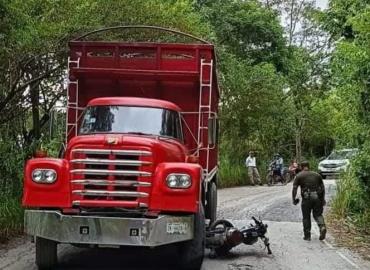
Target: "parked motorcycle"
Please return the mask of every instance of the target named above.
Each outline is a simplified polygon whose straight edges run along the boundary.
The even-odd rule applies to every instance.
[[[290,174],[288,169],[284,167],[282,171],[280,169],[276,169],[273,165],[269,165],[267,174],[266,179],[268,185],[273,185],[277,183],[280,183],[284,185],[285,185],[292,180],[291,179]]]

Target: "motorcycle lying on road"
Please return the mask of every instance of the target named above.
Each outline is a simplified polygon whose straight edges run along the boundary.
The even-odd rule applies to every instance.
[[[248,245],[252,245],[256,243],[260,239],[262,240],[266,248],[267,248],[268,254],[272,254],[270,247],[269,239],[266,235],[268,225],[263,223],[262,220],[258,220],[253,216],[254,224],[250,224],[248,227],[244,227],[239,230],[229,221],[225,220],[218,220],[213,223],[209,227],[206,232],[206,247],[211,250],[210,257],[214,258],[218,256],[223,256],[227,255],[230,250],[234,247],[242,243]]]

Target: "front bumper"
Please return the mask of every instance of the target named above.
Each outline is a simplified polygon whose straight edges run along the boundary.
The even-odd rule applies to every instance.
[[[337,176],[343,173],[344,171],[345,173],[346,168],[340,167],[335,168],[331,168],[319,167],[319,172],[321,175],[328,176]]]
[[[319,174],[326,176],[338,176],[343,172],[335,172],[323,171],[319,171]]]
[[[102,245],[137,246],[143,246],[152,247],[189,240],[193,239],[194,219],[192,215],[182,216],[174,216],[162,215],[155,219],[141,218],[127,218],[113,217],[87,216],[65,215],[58,211],[36,210],[25,210],[25,232],[30,235],[48,239],[63,243]],[[183,229],[178,232],[172,231],[173,225],[180,224]]]

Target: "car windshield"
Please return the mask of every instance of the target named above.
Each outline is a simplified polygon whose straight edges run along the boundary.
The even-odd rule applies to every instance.
[[[171,137],[182,140],[181,125],[179,113],[168,109],[145,107],[123,106],[90,106],[85,111],[79,134],[86,135],[86,134],[103,133],[127,133],[143,135],[155,135]]]
[[[335,151],[331,153],[327,159],[330,160],[338,160],[349,159],[355,156],[357,152],[356,150],[344,150],[340,151]]]

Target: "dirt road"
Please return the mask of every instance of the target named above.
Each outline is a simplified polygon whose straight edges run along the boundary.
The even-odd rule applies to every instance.
[[[230,219],[235,225],[242,226],[248,224],[252,215],[259,216],[269,225],[269,236],[271,240],[273,255],[268,255],[260,243],[253,246],[240,246],[234,249],[227,258],[212,259],[206,258],[203,265],[203,270],[252,270],[256,269],[277,270],[309,269],[317,270],[370,269],[370,262],[361,259],[347,250],[333,247],[334,240],[329,236],[327,241],[319,242],[316,229],[311,242],[305,242],[302,238],[302,230],[300,208],[291,204],[291,185],[286,186],[262,187],[247,187],[226,189],[219,191],[219,210],[218,217]],[[59,249],[59,266],[55,269],[71,269],[75,270],[92,269],[125,269],[129,270],[140,269],[175,269],[175,255],[172,249],[161,250],[154,250],[128,249],[121,250],[111,249],[95,250],[74,248],[67,245],[61,245]],[[37,269],[34,265],[34,245],[22,237],[13,241],[7,249],[0,250],[0,269],[13,270],[23,269],[32,270]],[[331,197],[335,192],[335,180],[326,180],[327,194]]]

